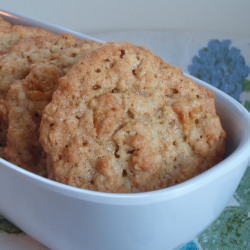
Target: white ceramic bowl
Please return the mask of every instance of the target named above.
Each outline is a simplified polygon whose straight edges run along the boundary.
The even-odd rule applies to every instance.
[[[249,161],[250,143],[250,115],[240,104],[227,95],[215,88],[199,80],[194,79],[197,83],[207,87],[215,92],[218,111],[228,135],[227,147],[227,157],[221,162],[212,168],[196,177],[175,186],[156,191],[133,194],[111,194],[79,189],[61,184],[38,176],[22,169],[0,158],[0,213],[18,226],[24,231],[51,249],[70,250],[68,249],[101,250],[155,250],[172,249],[190,240],[203,230],[218,217],[236,189],[243,175]],[[31,24],[62,33],[68,30],[16,16],[12,14],[8,18],[17,23]],[[76,34],[81,37],[86,38],[85,35]]]

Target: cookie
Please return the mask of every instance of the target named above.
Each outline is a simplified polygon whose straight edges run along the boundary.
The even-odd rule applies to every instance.
[[[0,61],[1,66],[0,73],[0,100],[1,98],[3,103],[7,92],[12,83],[16,80],[25,78],[27,74],[29,74],[31,66],[36,63],[50,63],[61,69],[64,74],[76,61],[80,59],[83,54],[86,50],[93,49],[98,46],[102,46],[98,43],[85,40],[81,40],[69,34],[64,35],[34,38],[23,40],[16,45],[7,53],[1,56]],[[7,126],[6,121],[9,119],[0,115],[1,131],[1,144],[5,145],[6,130]],[[12,157],[8,160],[13,161]]]
[[[43,151],[38,141],[38,130],[43,109],[49,103],[54,90],[56,90],[58,78],[63,75],[76,62],[88,51],[102,45],[100,44],[92,42],[84,41],[77,47],[68,47],[55,54],[52,59],[42,63],[33,64],[28,75],[22,80],[17,80],[11,85],[6,98],[8,114],[8,125],[7,144],[4,151],[4,157],[15,164],[33,172],[44,175],[44,156]]]
[[[44,108],[50,100],[53,92],[57,86],[57,81],[62,73],[60,69],[52,65],[40,64],[32,66],[32,67],[30,72],[24,80],[16,80],[11,86],[6,99],[8,114],[8,123],[7,144],[4,150],[4,157],[11,162],[34,173],[41,175],[46,176],[46,172],[44,166],[45,164],[43,160],[43,152],[38,142],[38,129],[42,112]]]
[[[30,27],[19,25],[13,25],[6,21],[4,19],[0,17],[0,54],[6,53],[7,51],[21,40],[27,38],[44,36],[48,36],[52,35],[52,33],[48,31],[38,28]]]
[[[97,47],[101,46],[101,44],[87,41],[81,41],[76,47],[74,42],[70,48],[70,43],[63,50],[56,53],[42,63],[33,64],[28,75],[22,80],[17,80],[11,85],[6,98],[8,114],[8,127],[6,145],[4,152],[4,157],[11,162],[17,165],[40,175],[46,175],[46,172],[44,168],[44,156],[43,151],[38,141],[39,132],[38,130],[40,123],[41,115],[44,108],[50,101],[53,92],[57,86],[57,82],[59,77],[65,74],[69,68],[83,56],[88,51]]]
[[[90,41],[81,40],[69,34],[64,35],[56,36],[41,37],[23,40],[11,49],[8,53],[1,56],[0,59],[1,68],[0,69],[0,98],[4,98],[11,84],[15,80],[23,79],[27,75],[32,64],[39,62],[44,62],[49,61],[53,64],[66,69],[71,64],[70,61],[74,61],[78,56],[79,49],[80,49],[84,46],[84,51],[87,47],[91,48],[97,43]]]
[[[213,93],[184,76],[178,68],[170,66],[146,48],[140,47],[125,43],[119,44],[108,44],[87,54],[83,59],[73,66],[65,76],[60,78],[58,87],[54,94],[51,102],[45,107],[40,127],[40,141],[47,156],[47,169],[50,178],[63,183],[81,188],[107,192],[124,193],[150,191],[170,186],[188,179],[211,167],[222,159],[224,151],[225,133],[221,125],[220,120],[216,113]]]

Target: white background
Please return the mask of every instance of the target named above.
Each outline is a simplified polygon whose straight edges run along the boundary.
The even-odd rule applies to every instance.
[[[250,35],[250,0],[128,0],[126,1],[120,0],[40,0],[0,0],[0,7],[24,15],[52,23],[57,24],[82,32],[89,33],[104,31],[114,31],[144,29],[159,29],[181,31],[199,31],[225,33],[241,35]]]

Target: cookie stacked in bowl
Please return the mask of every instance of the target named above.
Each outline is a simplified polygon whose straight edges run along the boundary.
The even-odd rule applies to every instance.
[[[99,43],[78,39],[71,35],[43,34],[37,37],[21,38],[13,46],[2,53],[0,60],[1,67],[0,71],[1,121],[1,136],[3,151],[3,157],[19,166],[35,173],[63,183],[81,188],[114,193],[129,193],[142,192],[160,189],[182,182],[199,174],[222,160],[225,146],[225,134],[215,108],[214,96],[212,92],[184,76],[180,70],[168,64],[146,48],[126,43]]]

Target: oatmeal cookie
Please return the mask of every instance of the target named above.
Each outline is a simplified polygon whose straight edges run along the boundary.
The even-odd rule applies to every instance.
[[[64,35],[32,38],[23,40],[16,45],[7,53],[0,56],[0,97],[3,103],[10,85],[16,80],[24,79],[29,72],[32,65],[39,62],[50,63],[60,68],[65,72],[82,56],[82,52],[100,45],[92,41],[81,40],[69,34]],[[0,113],[0,122],[3,126],[1,124],[2,134],[1,143],[4,144],[6,132],[6,126],[5,122],[8,118],[1,117]]]
[[[109,192],[139,192],[160,189],[186,180],[209,168],[222,159],[224,150],[225,133],[215,110],[214,95],[208,90],[196,84],[190,79],[184,76],[179,69],[171,66],[164,62],[147,49],[122,42],[121,44],[109,44],[89,53],[70,70],[64,77],[60,78],[58,88],[54,93],[52,100],[46,107],[43,113],[40,129],[40,141],[47,155],[49,177],[60,182],[81,188]]]
[[[55,36],[41,37],[23,40],[11,49],[8,53],[1,56],[0,61],[1,68],[0,69],[0,98],[4,98],[11,84],[15,80],[23,79],[29,72],[31,65],[35,63],[49,62],[58,66],[65,70],[72,65],[70,61],[75,62],[78,57],[82,57],[78,53],[80,48],[84,47],[84,51],[87,47],[92,48],[96,43],[92,41],[81,40],[69,34],[63,34],[65,35]]]
[[[8,112],[8,123],[7,144],[4,150],[4,157],[11,162],[28,170],[41,175],[46,175],[43,153],[38,140],[39,135],[38,130],[40,124],[41,116],[43,109],[51,99],[52,94],[57,86],[57,81],[62,73],[59,68],[52,65],[47,65],[39,64],[33,66],[30,72],[24,80],[16,80],[11,86],[7,96],[6,101]]]
[[[6,145],[4,152],[4,157],[8,160],[17,165],[36,173],[45,175],[44,166],[44,153],[38,141],[39,132],[38,130],[40,123],[41,115],[44,108],[50,101],[53,92],[57,86],[57,82],[59,77],[65,74],[69,68],[83,56],[88,51],[97,47],[101,46],[101,44],[87,41],[82,41],[77,47],[73,46],[69,46],[63,50],[55,54],[45,62],[34,64],[31,66],[29,74],[22,80],[17,80],[11,85],[6,98],[8,114],[8,125]]]

